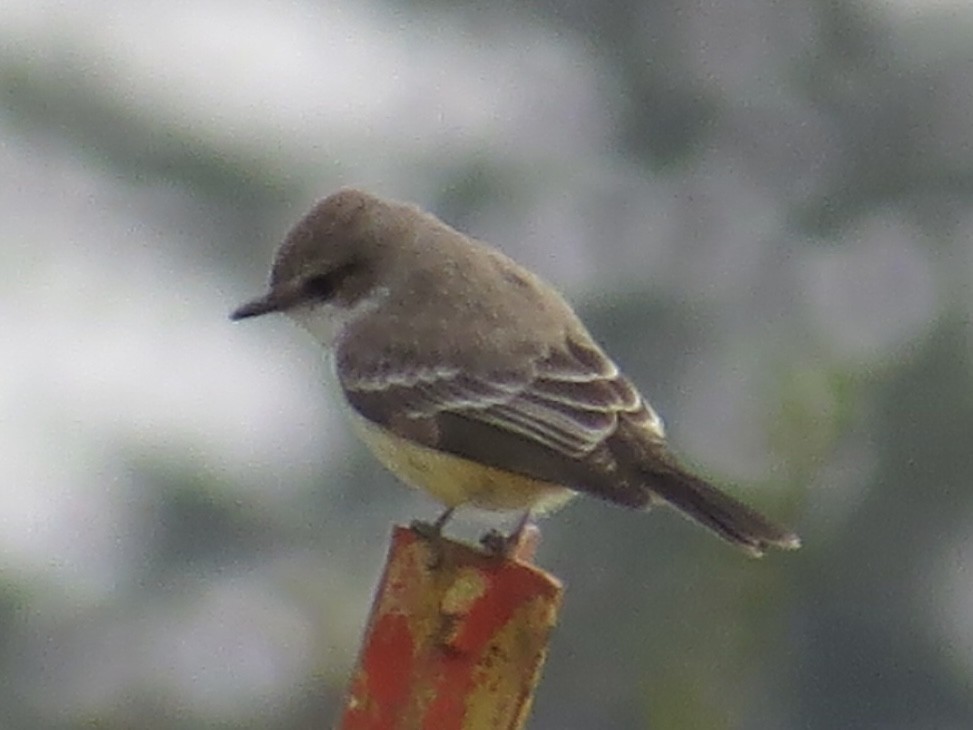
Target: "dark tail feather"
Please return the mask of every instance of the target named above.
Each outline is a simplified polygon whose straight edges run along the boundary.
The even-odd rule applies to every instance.
[[[719,490],[673,463],[660,464],[656,463],[647,478],[647,485],[649,489],[679,511],[755,557],[760,557],[770,547],[788,550],[798,549],[801,545],[799,537],[794,533],[772,523],[756,511]]]

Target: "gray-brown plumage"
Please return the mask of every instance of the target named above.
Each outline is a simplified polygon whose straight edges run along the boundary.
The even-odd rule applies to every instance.
[[[336,372],[348,403],[364,424],[370,444],[382,462],[417,486],[427,488],[450,506],[466,503],[493,508],[534,508],[542,502],[540,490],[584,492],[628,507],[643,508],[663,501],[756,556],[769,547],[798,548],[798,538],[681,467],[666,446],[661,420],[595,341],[567,303],[553,288],[496,250],[467,237],[413,206],[386,201],[359,190],[345,189],[322,201],[292,230],[276,256],[268,294],[238,309],[234,319],[283,310],[334,351]],[[492,467],[488,478],[473,471],[453,470],[456,465]],[[456,456],[443,471],[439,455]],[[441,483],[444,475],[470,485]]]

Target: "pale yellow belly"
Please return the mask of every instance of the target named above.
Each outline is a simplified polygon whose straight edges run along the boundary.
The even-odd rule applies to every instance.
[[[416,444],[371,423],[356,414],[351,414],[355,429],[379,461],[388,469],[411,486],[425,491],[438,501],[449,507],[468,505],[490,510],[530,510],[536,513],[543,513],[560,507],[575,495],[573,491],[562,486],[501,470]]]

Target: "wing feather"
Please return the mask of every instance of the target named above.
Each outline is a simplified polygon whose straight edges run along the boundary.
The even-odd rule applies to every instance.
[[[449,365],[432,367],[410,366],[399,360],[397,369],[388,368],[387,361],[380,367],[338,369],[349,402],[365,416],[387,426],[403,419],[434,419],[441,414],[458,415],[515,434],[573,459],[588,455],[616,430],[620,416],[650,428],[662,437],[661,421],[612,361],[595,346],[568,341],[563,348],[556,349],[519,370],[473,372]]]

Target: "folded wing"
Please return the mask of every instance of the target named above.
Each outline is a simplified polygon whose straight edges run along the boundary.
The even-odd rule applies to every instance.
[[[661,420],[611,361],[595,345],[570,341],[517,369],[463,369],[447,364],[434,366],[411,362],[406,358],[385,358],[383,363],[346,363],[338,370],[347,399],[361,415],[403,437],[483,463],[579,489],[601,492],[596,465],[579,468],[579,461],[586,460],[616,431],[621,417],[630,425],[646,429],[648,436],[661,441],[664,435]],[[606,479],[605,490],[617,483]]]

